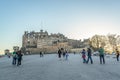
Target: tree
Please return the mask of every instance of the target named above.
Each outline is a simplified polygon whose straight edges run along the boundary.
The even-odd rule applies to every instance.
[[[106,44],[107,38],[105,36],[101,35],[95,35],[90,39],[89,43],[91,48],[92,47],[94,51],[95,49],[95,51],[99,49],[101,47],[103,47],[103,49]]]
[[[116,42],[117,45],[120,45],[120,35],[117,35]]]
[[[115,34],[109,34],[107,35],[110,45],[112,46],[113,50],[114,52],[117,47],[117,35]]]

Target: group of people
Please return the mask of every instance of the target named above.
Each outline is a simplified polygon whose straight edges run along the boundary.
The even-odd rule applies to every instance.
[[[89,48],[87,48],[87,52],[84,48],[81,53],[82,53],[83,63],[88,63],[90,60],[91,64],[93,64],[92,55],[92,50]],[[68,56],[69,56],[67,51],[62,48],[58,50],[58,59],[59,57],[61,61],[62,54],[64,59],[65,58],[67,60],[68,60]],[[100,47],[99,51],[100,55],[99,53],[100,59],[100,64],[105,64],[104,51],[105,50],[101,47]],[[86,60],[86,56],[87,54],[87,58]],[[75,54],[75,53],[74,52],[74,54]]]
[[[64,50],[64,48],[62,48],[58,50],[58,56],[60,59],[61,60],[62,55],[64,59],[67,60],[68,60],[68,55],[69,57],[67,50]]]
[[[87,48],[87,52],[84,48],[81,53],[82,53],[83,63],[88,63],[90,59],[91,63],[92,64],[93,64],[92,55],[92,50],[89,48]],[[101,46],[98,51],[99,53],[100,60],[100,64],[105,64],[105,56],[104,58],[105,54],[104,50]],[[116,49],[116,57],[117,61],[119,61],[119,57],[120,51],[119,53],[118,49]],[[86,53],[87,55],[87,60],[86,57]]]
[[[91,56],[92,52],[90,48],[88,48],[87,51],[87,53],[85,49],[83,49],[81,53],[82,53],[83,63],[88,63],[90,59],[92,65],[93,63],[93,61]],[[88,57],[86,61],[86,52]]]
[[[81,53],[82,55],[83,63],[84,63],[88,64],[90,60],[91,65],[92,63],[93,65],[92,52],[91,48],[87,48],[87,50],[83,49]],[[105,64],[105,52],[103,48],[101,46],[98,51],[99,52],[100,64]],[[62,48],[58,50],[58,57],[61,61],[62,54],[64,59],[65,58],[67,60],[68,60],[68,56],[69,56],[67,51]],[[118,49],[116,49],[116,57],[117,61],[119,61],[119,57],[120,51],[119,53]]]
[[[84,63],[88,63],[90,59],[91,63],[92,64],[93,64],[92,55],[92,50],[89,48],[87,48],[87,52],[84,48],[82,51],[83,64]],[[101,46],[99,50],[100,63],[101,64],[105,64],[104,51],[104,50]],[[86,53],[87,55],[87,61],[86,58]]]
[[[87,50],[83,49],[81,53],[82,55],[83,63],[84,63],[88,64],[90,60],[91,64],[93,64],[92,53],[92,52],[91,48],[87,48]],[[12,55],[13,57],[13,58],[12,64],[14,65],[18,65],[17,66],[21,65],[21,62],[23,54],[22,55],[21,50],[17,51],[14,51]],[[62,56],[64,58],[62,59],[68,60],[68,58],[69,54],[68,54],[67,50],[66,50],[63,48],[62,48],[58,50],[58,57],[61,61]],[[104,50],[101,46],[98,51],[99,53],[100,60],[100,64],[105,64],[105,56],[104,58],[105,54]],[[120,51],[119,53],[118,49],[116,49],[116,57],[117,61],[119,61],[119,57]],[[40,53],[40,57],[43,57],[43,53],[41,51]]]
[[[17,66],[21,65],[21,62],[23,54],[22,55],[21,50],[17,51],[14,51],[12,55],[13,57],[13,59],[12,64],[15,65],[17,64]]]

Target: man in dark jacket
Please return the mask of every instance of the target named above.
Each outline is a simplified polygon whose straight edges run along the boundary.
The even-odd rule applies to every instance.
[[[119,54],[120,54],[118,49],[116,49],[116,56],[118,62],[119,60]]]
[[[91,64],[93,64],[93,61],[91,56],[92,52],[90,48],[88,48],[87,51],[88,55],[87,53],[88,58],[86,63],[87,63],[89,62],[89,58],[91,60]]]
[[[42,52],[40,52],[40,57],[42,57]]]
[[[21,52],[21,50],[17,52],[17,60],[18,58],[17,66],[21,65],[22,56],[23,56]]]
[[[58,58],[61,58],[61,55],[62,53],[60,49],[58,51]]]

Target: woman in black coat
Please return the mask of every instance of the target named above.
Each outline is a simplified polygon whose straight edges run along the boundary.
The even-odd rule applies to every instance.
[[[60,49],[58,51],[58,57],[61,58],[61,55],[62,53]]]
[[[18,58],[17,66],[21,65],[22,56],[23,56],[20,50],[19,52],[18,50],[17,55],[17,60]]]

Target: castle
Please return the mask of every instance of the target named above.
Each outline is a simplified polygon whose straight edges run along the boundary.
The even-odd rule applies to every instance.
[[[40,32],[36,32],[32,31],[32,32],[25,31],[25,32],[22,39],[23,40],[22,43],[22,49],[23,47],[26,51],[34,53],[37,53],[41,51],[48,52],[48,53],[51,52],[55,52],[60,48],[70,49],[71,46],[68,45],[68,40],[67,42],[68,38],[64,36],[64,35],[59,33],[57,34],[51,34],[49,35],[47,31],[40,30]]]
[[[54,53],[54,52],[56,53],[58,49],[63,48],[67,50],[67,51],[71,51],[69,50],[75,47],[79,47],[84,43],[80,41],[82,40],[77,41],[79,40],[75,40],[69,39],[62,34],[61,33],[53,34],[48,34],[48,32],[46,31],[40,30],[40,32],[36,32],[32,31],[32,32],[25,31],[23,36],[22,39],[22,49],[24,52],[24,53],[28,52],[29,53],[39,53],[41,51],[47,53]]]

